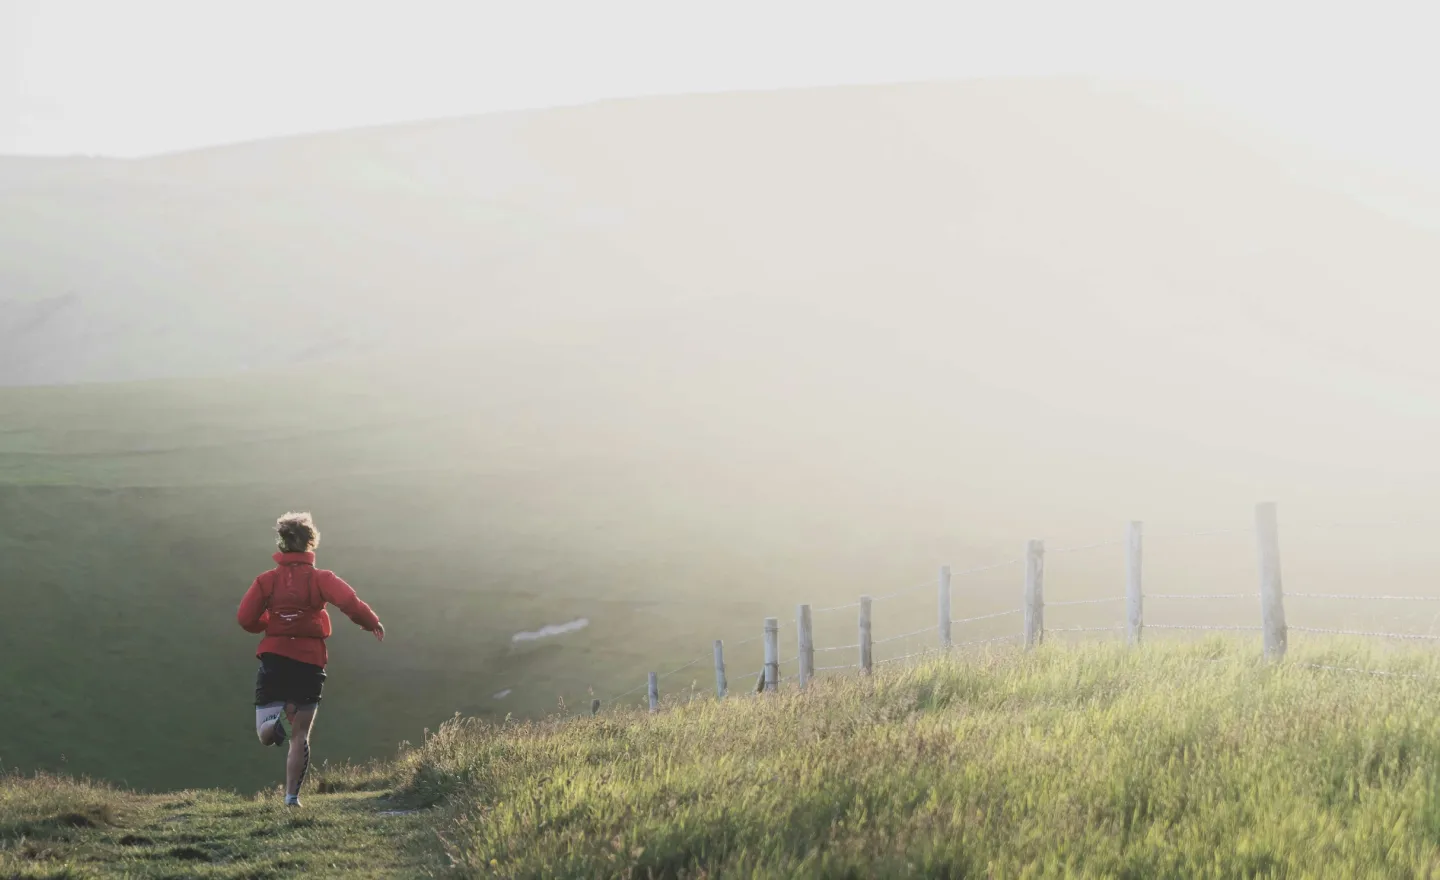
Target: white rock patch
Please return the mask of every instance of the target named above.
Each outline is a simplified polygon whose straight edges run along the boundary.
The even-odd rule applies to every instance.
[[[536,640],[577,631],[586,627],[589,623],[588,619],[581,618],[564,624],[543,626],[539,630],[531,632],[520,632],[512,635],[512,643],[517,643]]]

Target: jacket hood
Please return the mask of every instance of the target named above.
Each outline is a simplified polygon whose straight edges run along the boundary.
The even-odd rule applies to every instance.
[[[272,557],[277,564],[284,565],[307,564],[313,566],[315,562],[316,556],[314,552],[303,552],[295,553],[275,552]]]

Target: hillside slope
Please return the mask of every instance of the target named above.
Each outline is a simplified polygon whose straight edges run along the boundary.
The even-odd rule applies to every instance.
[[[317,751],[335,759],[384,754],[454,713],[528,717],[624,692],[709,650],[711,639],[753,639],[763,618],[933,582],[935,569],[1005,562],[1036,534],[1062,545],[1114,540],[1135,517],[1164,532],[1245,527],[1255,500],[1283,501],[1287,582],[1319,592],[1422,591],[1439,562],[1429,535],[1437,480],[1433,236],[1293,178],[1282,161],[1140,101],[1079,82],[1035,80],[647,100],[290,139],[131,162],[0,163],[0,383],[78,383],[0,389],[0,585],[13,612],[0,618],[0,691],[15,695],[0,753],[4,765],[90,773],[149,788],[262,785],[268,772],[247,728],[253,641],[232,622],[240,592],[269,561],[269,523],[287,508],[313,508],[326,537],[321,556],[381,610],[392,636],[379,647],[341,626]],[[1173,591],[1240,591],[1254,583],[1254,546],[1240,533],[1209,543],[1156,545],[1146,575]],[[1052,561],[1053,596],[1092,599],[1118,593],[1123,559],[1116,550]],[[1316,622],[1424,630],[1429,614],[1330,605],[1299,610]],[[1012,606],[1020,577],[1000,569],[957,587],[957,607],[985,614]],[[894,635],[933,623],[934,593],[918,591],[876,623]],[[1175,611],[1171,622],[1252,622],[1253,607]],[[583,617],[590,625],[564,637],[517,643],[513,636]],[[1335,520],[1410,520],[1419,528],[1326,532]],[[852,643],[854,619],[835,618],[824,645]],[[747,673],[761,660],[753,642],[730,661]],[[1115,623],[1099,609],[1076,625]]]
[[[0,780],[0,871],[17,878],[127,876],[269,877],[302,868],[307,876],[432,876],[547,878],[1139,877],[1227,878],[1245,876],[1425,877],[1440,863],[1438,666],[1431,654],[1340,643],[1295,653],[1278,669],[1259,660],[1254,644],[1214,641],[1190,647],[1060,649],[937,658],[873,677],[821,680],[812,692],[671,702],[660,712],[496,725],[456,719],[392,764],[334,773],[325,784],[377,790],[313,795],[299,819],[270,806],[201,792],[147,799],[53,780]],[[1380,678],[1312,668],[1316,662],[1403,673]],[[400,805],[420,812],[387,817]]]
[[[966,344],[977,312],[1121,342],[1137,358],[1239,343],[1256,330],[1337,353],[1386,325],[1405,339],[1400,315],[1422,308],[1436,278],[1432,236],[1295,178],[1282,156],[1255,150],[1226,131],[1084,81],[1038,80],[834,89],[640,100],[293,138],[124,162],[0,162],[0,287],[6,302],[0,383],[43,383],[212,374],[461,341],[625,324],[649,312],[716,298],[741,304],[782,302],[900,330],[945,329]],[[1373,352],[1409,369],[1423,356],[1403,344]],[[1010,341],[988,326],[978,338]]]

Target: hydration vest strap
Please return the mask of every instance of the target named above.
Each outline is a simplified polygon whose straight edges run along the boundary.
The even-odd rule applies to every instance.
[[[319,610],[324,608],[325,604],[323,592],[318,586],[318,568],[312,565],[307,590],[312,610]],[[292,581],[295,564],[280,563],[272,570],[275,577],[270,581],[268,593],[266,597],[267,602],[273,598],[275,591],[278,586],[278,578],[283,572],[288,581]]]

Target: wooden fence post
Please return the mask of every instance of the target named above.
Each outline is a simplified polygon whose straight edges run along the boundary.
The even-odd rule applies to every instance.
[[[1027,545],[1025,557],[1024,614],[1024,637],[1026,650],[1030,650],[1043,642],[1043,607],[1044,543],[1042,539],[1031,539]]]
[[[1143,537],[1143,524],[1138,521],[1131,521],[1128,526],[1127,534],[1126,577],[1126,598],[1128,642],[1131,647],[1138,646],[1141,642],[1143,618],[1142,563]]]
[[[1256,535],[1259,554],[1259,565],[1264,652],[1268,659],[1279,660],[1284,657],[1287,647],[1288,635],[1284,611],[1279,547],[1277,505],[1271,501],[1256,505]]]
[[[810,604],[800,604],[797,609],[798,660],[799,668],[798,680],[801,688],[805,688],[814,675],[814,650],[811,609]]]
[[[658,711],[659,703],[658,678],[655,672],[648,673],[648,691],[650,712],[654,712]]]
[[[769,691],[774,691],[778,689],[779,678],[778,671],[779,664],[778,643],[778,618],[765,618],[764,625],[764,690]]]
[[[872,671],[872,646],[871,607],[872,601],[870,596],[861,596],[859,607],[859,663],[862,674],[869,675]]]
[[[728,687],[725,671],[722,640],[716,639],[714,643],[714,657],[717,699],[722,699],[727,695]]]
[[[951,619],[951,573],[948,565],[940,567],[939,576],[939,590],[938,603],[940,644],[942,648],[950,648],[952,644]]]

